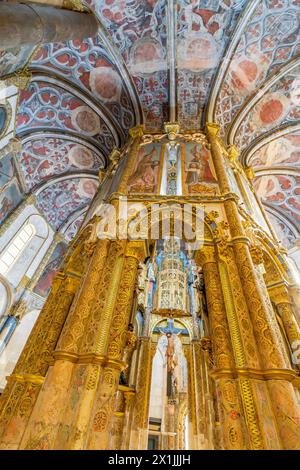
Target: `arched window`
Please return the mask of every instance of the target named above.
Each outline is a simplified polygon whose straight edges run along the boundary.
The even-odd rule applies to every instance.
[[[28,222],[21,229],[11,242],[6,248],[0,256],[0,274],[4,276],[7,272],[13,265],[16,261],[34,236],[36,232],[34,225]]]

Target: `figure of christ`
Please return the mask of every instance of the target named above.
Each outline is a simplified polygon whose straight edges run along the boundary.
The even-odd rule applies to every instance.
[[[154,160],[157,155],[155,147],[149,153],[144,155],[139,162],[135,171],[131,177],[129,181],[129,189],[138,191],[147,192],[154,192],[156,187],[157,179],[157,175],[159,162]]]
[[[167,333],[167,340],[168,340],[166,352],[167,366],[167,393],[168,397],[174,398],[177,394],[177,385],[178,381],[175,373],[175,369],[178,364],[178,359],[176,354],[175,347],[174,334],[170,333]]]

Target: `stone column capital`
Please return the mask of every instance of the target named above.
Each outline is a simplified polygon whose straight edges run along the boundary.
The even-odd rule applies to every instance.
[[[206,123],[206,129],[209,135],[213,137],[217,137],[218,135],[220,130],[220,126],[216,123],[210,122],[212,123]]]
[[[215,263],[217,262],[216,257],[215,247],[213,246],[205,246],[196,253],[195,257],[196,263],[202,266],[203,266],[209,263]]]
[[[144,133],[144,126],[142,125],[137,125],[139,126],[132,127],[129,131],[130,136],[134,139],[140,137],[142,137]]]

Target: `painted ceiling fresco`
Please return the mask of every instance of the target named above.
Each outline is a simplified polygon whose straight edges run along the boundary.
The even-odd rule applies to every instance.
[[[278,127],[284,125],[297,122],[300,117],[300,65],[291,73],[286,75],[272,87],[268,91],[248,113],[243,120],[235,136],[235,144],[242,150],[248,146],[253,140],[265,132],[269,132]]]
[[[182,126],[187,129],[197,129],[202,121],[204,108],[208,101],[210,89],[214,75],[218,67],[231,35],[236,26],[239,15],[247,0],[225,1],[213,1],[186,1],[178,2],[178,29],[177,58],[178,76],[177,80],[178,94],[178,118]]]
[[[130,128],[142,122],[149,131],[160,131],[165,121],[176,120],[183,129],[201,129],[207,120],[220,124],[220,131],[227,144],[236,144],[242,151],[242,162],[253,166],[256,176],[255,186],[278,231],[286,218],[286,234],[290,231],[289,220],[299,229],[300,93],[300,0],[87,0],[88,4],[99,20],[99,33],[97,37],[52,44],[45,44],[37,48],[23,47],[17,50],[0,51],[0,76],[4,77],[26,66],[33,76],[28,88],[19,92],[16,135],[22,139],[23,149],[15,158],[22,185],[19,191],[36,192],[39,206],[54,228],[62,228],[68,240],[75,234],[91,199],[82,188],[83,181],[91,181],[91,187],[96,188],[98,170],[107,166],[109,154],[114,147],[120,147],[126,142]],[[68,189],[74,198],[73,203],[67,199]],[[4,210],[11,211],[11,206],[4,201]],[[293,240],[288,234],[286,240]],[[61,203],[65,196],[66,204]]]
[[[248,20],[237,46],[234,56],[230,60],[226,75],[218,95],[215,114],[216,119],[226,130],[249,96],[253,94],[269,77],[274,75],[284,65],[294,57],[299,55],[300,49],[299,21],[300,15],[300,0],[260,0],[255,2],[247,2],[249,6],[254,5],[253,13]]]
[[[72,173],[85,171],[98,170],[104,166],[105,160],[84,145],[76,143],[60,138],[51,137],[45,138],[40,137],[26,142],[23,146],[19,162],[22,170],[22,174],[29,191],[36,188],[39,185],[54,176],[68,173]]]
[[[257,192],[258,196],[262,198],[263,202],[270,204],[271,206],[279,208],[284,213],[292,220],[296,223],[300,224],[300,176],[282,175],[277,175],[273,174],[259,177],[256,180],[254,185]]]
[[[76,219],[67,226],[65,231],[63,232],[65,237],[66,241],[69,242],[73,239],[81,225],[84,219],[86,212],[86,211],[82,213],[77,217]]]
[[[295,230],[292,230],[287,224],[284,218],[280,217],[276,212],[270,212],[267,208],[266,210],[267,215],[274,229],[279,240],[283,246],[289,249],[293,247],[297,238]]]
[[[57,231],[73,213],[86,206],[90,203],[96,192],[98,185],[97,180],[85,177],[83,178],[73,178],[55,182],[41,191],[37,196],[37,206],[45,215],[52,226]]]
[[[248,162],[248,164],[258,168],[260,167],[285,168],[285,166],[299,168],[300,166],[300,131],[285,135],[274,140],[264,145],[251,156]]]

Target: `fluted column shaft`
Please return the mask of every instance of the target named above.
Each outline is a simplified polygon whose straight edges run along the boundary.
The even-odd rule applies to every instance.
[[[101,380],[99,382],[96,401],[92,413],[87,447],[91,449],[105,449],[109,448],[110,435],[112,426],[115,403],[115,397],[119,384],[120,373],[124,366],[122,362],[126,339],[126,330],[129,323],[135,288],[139,261],[145,258],[144,242],[129,242],[127,246],[121,274],[119,280],[119,286],[116,297],[114,309],[110,321],[110,327],[105,337],[105,332],[101,333],[107,342],[106,351],[108,365],[104,367]],[[104,354],[104,350],[99,352]]]
[[[150,392],[152,368],[152,361],[153,357],[150,338],[146,337],[143,337],[139,339],[138,355],[137,378],[136,383],[136,394],[134,398],[133,406],[132,427],[130,439],[130,449],[137,450],[137,449],[142,450],[147,448],[148,415],[149,411]]]
[[[1,398],[1,416],[0,420],[2,432],[0,448],[17,448],[18,446],[39,392],[51,360],[53,352],[69,309],[79,285],[79,279],[71,276],[61,273],[56,276],[49,297],[34,326],[31,334],[23,350]]]
[[[203,269],[208,310],[210,323],[214,362],[214,366],[216,370],[225,370],[230,373],[234,368],[234,359],[231,344],[225,306],[222,294],[221,282],[218,269],[214,247],[206,247],[196,255],[196,260]],[[229,378],[216,378],[216,385],[220,406],[220,417],[222,422],[223,432],[223,446],[227,449],[247,449],[247,444],[245,437],[245,426],[240,401],[239,389],[238,384],[235,379]]]
[[[269,379],[267,383],[273,408],[276,418],[283,448],[294,450],[300,448],[300,409],[293,386],[290,382],[294,379],[294,372],[290,370],[283,352],[277,335],[270,317],[270,311],[264,297],[251,255],[249,247],[250,241],[246,236],[235,199],[229,196],[230,190],[229,180],[224,167],[223,155],[224,151],[218,135],[218,126],[214,124],[207,124],[207,131],[212,150],[212,155],[221,190],[224,195],[228,195],[224,202],[227,218],[230,228],[235,258],[247,303],[260,356],[261,363],[263,370],[268,372]],[[282,400],[285,393],[286,399]],[[285,381],[282,376],[287,377]]]

